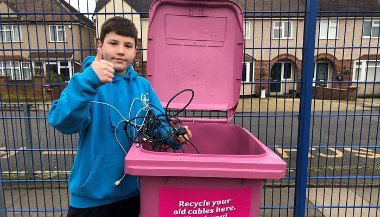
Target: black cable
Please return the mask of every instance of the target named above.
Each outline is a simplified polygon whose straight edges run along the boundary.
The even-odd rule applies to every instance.
[[[170,117],[176,117],[181,113],[189,106],[192,101],[194,97],[194,91],[190,89],[185,89],[181,91],[174,95],[168,102],[165,108],[166,116],[166,117],[169,123],[170,118],[167,116],[168,112],[168,108],[171,102],[178,96],[187,91],[190,91],[192,95],[191,96],[191,97],[186,105],[180,110],[175,114]]]
[[[131,119],[125,122],[124,130],[125,130],[128,139],[134,143],[143,144],[141,143],[147,142],[151,145],[152,151],[163,152],[167,152],[170,148],[174,152],[178,151],[175,148],[167,144],[167,140],[172,137],[174,139],[180,135],[186,135],[186,130],[183,131],[182,127],[176,127],[174,126],[181,122],[177,116],[185,110],[189,106],[192,101],[194,97],[194,91],[190,89],[185,89],[174,95],[168,102],[165,108],[165,113],[162,112],[162,110],[151,104],[148,105],[148,110],[145,116],[138,116]],[[189,92],[187,91],[191,92],[191,97],[186,105],[176,113],[174,115],[170,115],[168,112],[169,105],[174,99],[185,92]],[[134,137],[130,135],[129,129],[133,129],[139,133]],[[183,137],[194,148],[197,153],[199,152],[195,145],[188,139]],[[136,121],[137,122],[140,118],[142,123],[140,127],[132,122]],[[155,114],[152,110],[154,109],[160,113]],[[168,127],[168,130],[164,127],[165,123]],[[184,151],[181,145],[179,148],[184,152]],[[174,118],[177,121],[173,121]]]

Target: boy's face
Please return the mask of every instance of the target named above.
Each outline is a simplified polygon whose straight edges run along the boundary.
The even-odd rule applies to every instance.
[[[126,69],[133,61],[137,52],[134,38],[125,36],[118,35],[113,32],[109,32],[105,37],[103,43],[98,40],[98,46],[102,51],[104,60],[111,62],[114,66],[115,73],[120,74],[118,75],[125,73]]]

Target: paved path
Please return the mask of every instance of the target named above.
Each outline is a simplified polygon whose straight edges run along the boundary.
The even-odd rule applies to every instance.
[[[340,216],[349,217],[373,217],[380,216],[380,209],[373,208],[379,204],[379,190],[376,188],[363,187],[351,188],[334,188],[328,187],[326,188],[309,188],[307,193],[308,197],[308,204],[309,208],[306,216],[321,217],[336,217]],[[55,217],[66,216],[68,203],[67,196],[67,188],[62,188],[26,189],[21,189],[5,190],[6,202],[6,206],[8,213],[4,216],[25,217]],[[260,209],[260,216],[264,216],[293,217],[293,209],[288,209],[285,207],[293,207],[293,202],[294,188],[277,188],[267,187],[262,197],[262,207],[266,207],[269,209]],[[281,209],[271,209],[271,207],[284,207]]]

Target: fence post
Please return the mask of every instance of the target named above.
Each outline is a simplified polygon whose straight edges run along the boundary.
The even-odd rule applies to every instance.
[[[31,105],[27,103],[25,103],[24,106],[24,122],[26,142],[26,149],[31,149],[33,148],[32,143],[32,133],[30,117],[30,109]],[[33,168],[33,164],[31,154],[32,156],[32,151],[23,152],[25,153],[25,169],[27,172],[26,176],[28,179],[32,179],[34,174]]]
[[[302,63],[300,108],[298,126],[297,150],[296,169],[296,177],[294,201],[294,217],[304,217],[305,215],[307,179],[308,169],[308,162],[309,140],[311,112],[312,90],[312,85],[314,70],[314,61],[315,39],[317,12],[317,0],[307,0],[305,7],[305,15],[303,41]]]

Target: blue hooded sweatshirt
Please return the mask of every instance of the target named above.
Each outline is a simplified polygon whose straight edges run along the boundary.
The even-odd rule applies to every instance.
[[[124,176],[124,165],[125,151],[128,151],[131,145],[123,129],[124,125],[124,120],[143,115],[142,109],[144,104],[151,104],[163,111],[162,107],[150,84],[145,78],[138,76],[132,66],[128,66],[126,73],[122,75],[115,75],[112,83],[102,83],[90,65],[94,60],[95,56],[89,56],[83,62],[83,72],[74,75],[58,100],[54,101],[49,112],[48,121],[53,127],[66,134],[79,133],[78,149],[70,175],[69,183],[70,205],[77,208],[86,208],[108,204],[135,196],[139,194],[137,178],[127,174],[118,185],[114,184]]]

